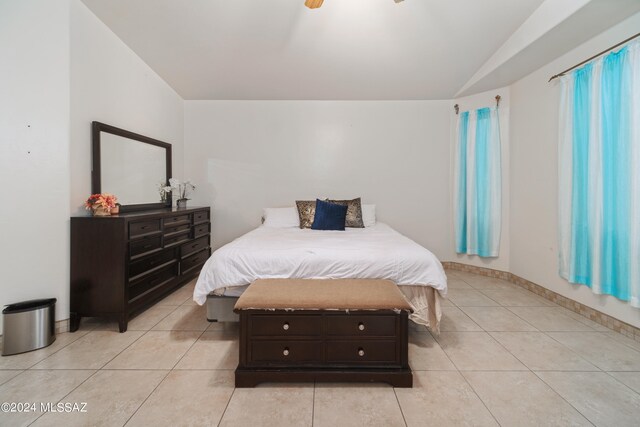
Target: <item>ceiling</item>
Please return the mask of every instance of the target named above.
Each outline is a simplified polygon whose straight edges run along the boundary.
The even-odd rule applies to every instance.
[[[264,99],[359,99],[452,99],[545,0],[407,0],[397,4],[392,0],[326,0],[321,8],[312,10],[304,7],[304,0],[82,0],[86,5],[153,69],[185,99],[259,100]],[[640,3],[636,0],[615,0],[624,3]],[[569,0],[574,3],[588,3],[588,0]]]

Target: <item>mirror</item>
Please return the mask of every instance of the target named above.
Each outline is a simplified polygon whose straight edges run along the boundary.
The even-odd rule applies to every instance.
[[[92,122],[93,152],[92,193],[110,193],[116,195],[123,211],[171,207],[171,198],[162,202],[159,190],[160,184],[168,186],[168,180],[171,176],[171,144],[98,122]]]

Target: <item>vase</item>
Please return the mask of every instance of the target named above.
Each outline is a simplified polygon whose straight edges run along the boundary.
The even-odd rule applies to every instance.
[[[112,208],[110,212],[111,215],[115,215],[119,214],[120,206],[118,205],[115,206],[117,207]]]
[[[177,208],[182,209],[187,207],[187,200],[189,199],[178,199],[177,202]]]
[[[111,214],[109,210],[107,208],[99,207],[94,207],[96,208],[92,208],[93,217],[94,216],[108,216]]]

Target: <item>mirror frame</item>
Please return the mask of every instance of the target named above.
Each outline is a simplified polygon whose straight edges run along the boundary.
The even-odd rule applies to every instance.
[[[101,132],[104,132],[160,147],[166,149],[166,175],[167,179],[166,186],[168,182],[172,175],[172,148],[171,144],[142,135],[96,121],[92,121],[92,194],[101,193]],[[172,196],[169,192],[166,203],[155,203],[137,204],[121,205],[121,212],[167,208],[172,207]]]

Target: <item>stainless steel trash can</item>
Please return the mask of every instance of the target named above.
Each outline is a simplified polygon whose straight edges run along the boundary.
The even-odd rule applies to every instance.
[[[3,344],[2,355],[4,356],[27,352],[48,346],[55,341],[55,308],[56,298],[44,299],[26,301],[8,305],[2,310],[3,318]]]

